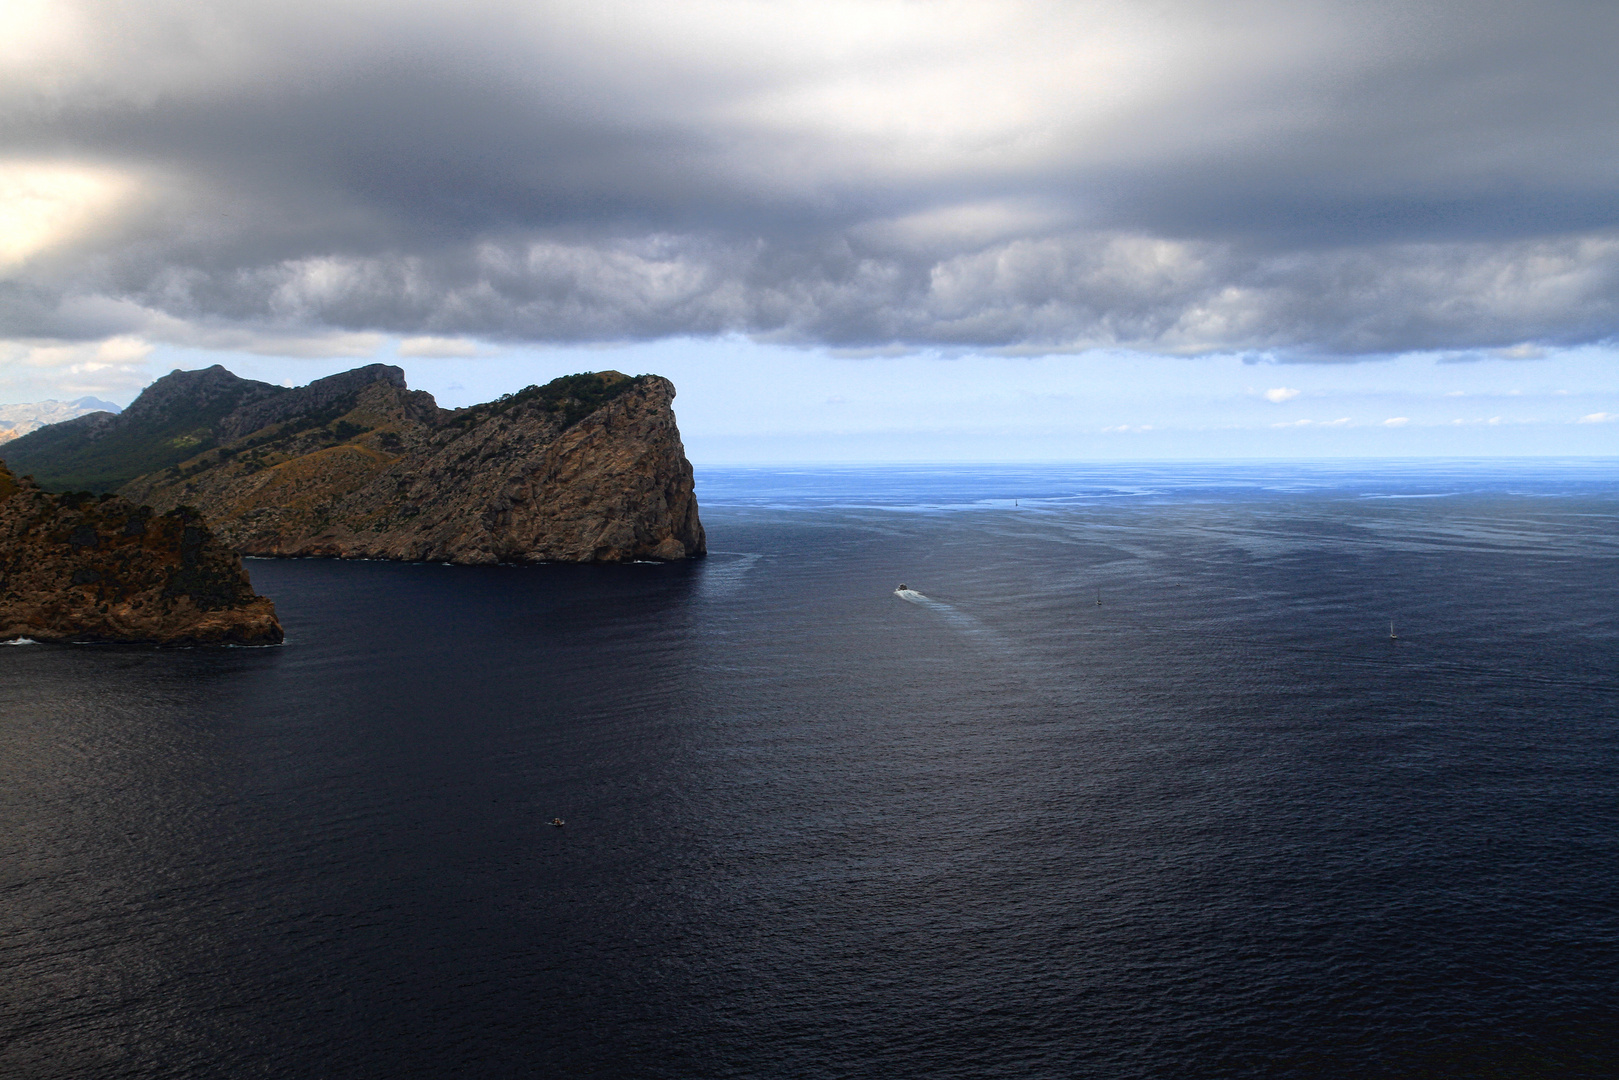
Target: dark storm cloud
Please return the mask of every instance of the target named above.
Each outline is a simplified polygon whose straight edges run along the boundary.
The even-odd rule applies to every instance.
[[[0,79],[0,177],[33,231],[0,267],[0,331],[9,337],[92,339],[120,333],[194,343],[224,334],[370,331],[567,342],[733,332],[800,343],[1034,349],[1123,344],[1170,351],[1275,350],[1300,357],[1601,341],[1619,330],[1619,125],[1611,115],[1619,80],[1607,51],[1619,30],[1611,5],[1548,4],[790,5],[224,5],[201,15],[188,4],[42,6],[20,34],[11,74]]]

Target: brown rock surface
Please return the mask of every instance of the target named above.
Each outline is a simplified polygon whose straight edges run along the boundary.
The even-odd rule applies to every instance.
[[[181,508],[162,515],[114,496],[54,495],[43,492],[27,478],[19,480],[0,463],[0,640],[147,642],[168,645],[275,644],[284,637],[270,600],[255,595],[239,557],[214,538],[196,511]]]
[[[665,560],[702,556],[707,548],[698,515],[691,464],[686,460],[671,406],[675,388],[665,378],[606,372],[571,376],[488,403],[456,411],[440,410],[428,393],[407,390],[398,369],[378,366],[322,382],[382,371],[383,375],[350,380],[316,415],[290,412],[284,398],[244,408],[217,423],[222,443],[171,469],[137,478],[119,494],[156,507],[197,506],[223,540],[242,554],[444,561],[458,563]]]

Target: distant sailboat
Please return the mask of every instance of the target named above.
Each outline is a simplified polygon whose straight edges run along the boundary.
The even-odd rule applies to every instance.
[[[1398,640],[1398,636],[1395,630],[1394,620],[1391,619],[1389,637],[1390,640]]]
[[[1102,606],[1102,601],[1099,586],[1097,590],[1096,606]]]

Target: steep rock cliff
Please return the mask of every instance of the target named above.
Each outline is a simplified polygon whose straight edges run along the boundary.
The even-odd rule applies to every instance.
[[[375,364],[292,391],[256,395],[212,423],[213,447],[124,485],[121,495],[160,508],[193,505],[209,519],[221,539],[244,554],[446,561],[458,563],[667,560],[701,556],[706,549],[692,478],[672,412],[673,385],[659,376],[630,377],[611,371],[565,377],[489,403],[455,411],[440,410],[428,393],[407,390],[400,369]]]
[[[239,557],[214,538],[196,511],[180,508],[163,515],[113,496],[94,497],[84,493],[52,496],[0,464],[0,640],[143,642],[170,645],[275,644],[284,637],[271,600],[255,595]]]

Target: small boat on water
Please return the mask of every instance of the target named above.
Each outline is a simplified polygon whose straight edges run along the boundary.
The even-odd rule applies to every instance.
[[[561,827],[565,825],[564,821],[558,817],[555,817],[548,823],[555,827]]]
[[[1398,640],[1398,636],[1395,630],[1395,625],[1392,618],[1390,622],[1389,637],[1390,640]]]
[[[910,591],[909,587],[906,583],[901,582],[897,586],[895,590],[896,593]]]

